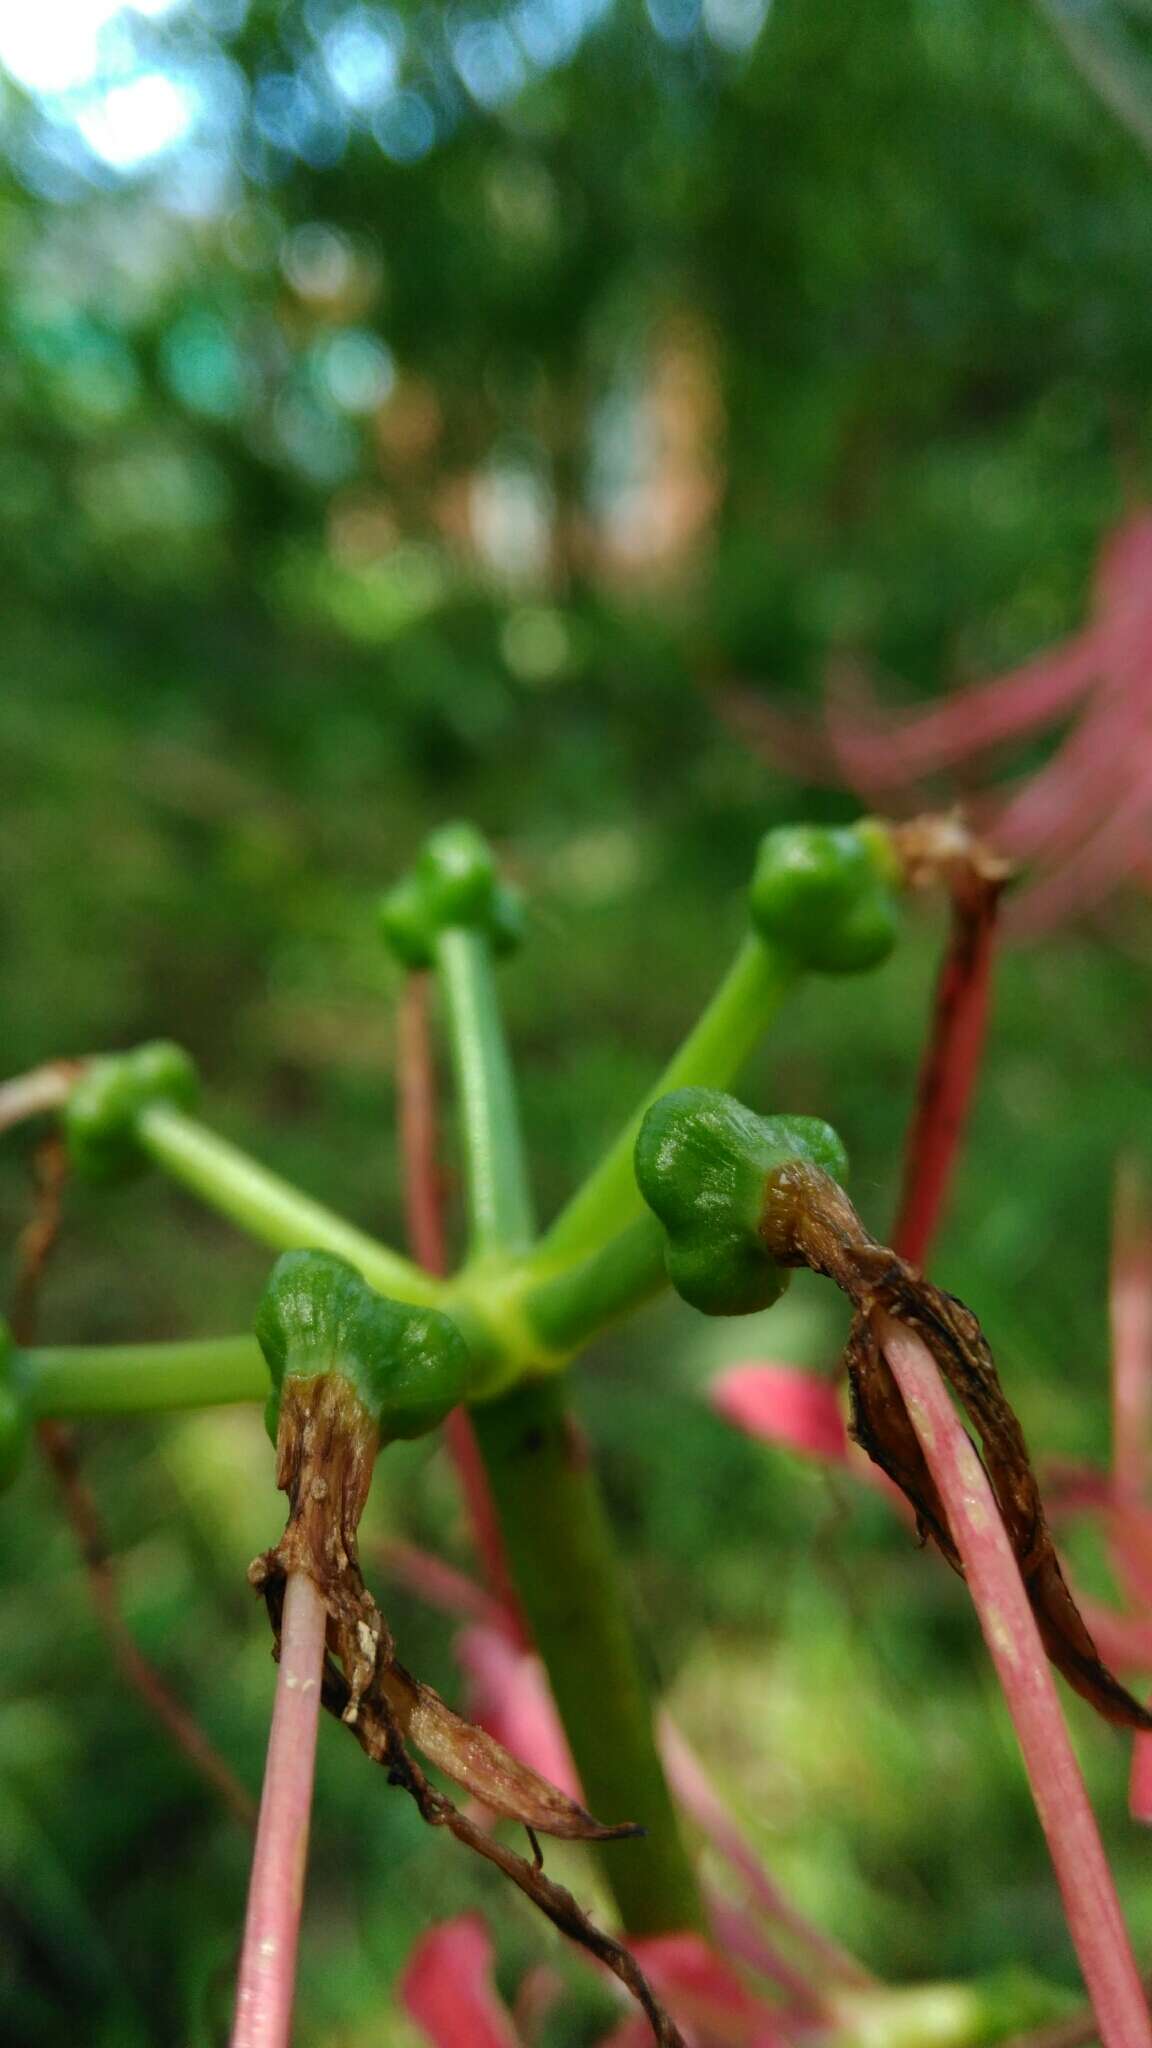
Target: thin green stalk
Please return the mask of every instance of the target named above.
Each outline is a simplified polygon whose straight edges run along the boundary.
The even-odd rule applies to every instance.
[[[550,1354],[562,1357],[589,1343],[605,1328],[646,1301],[667,1283],[663,1233],[655,1218],[647,1214],[589,1256],[558,1269],[534,1257],[527,1261],[518,1284],[518,1298],[524,1320]]]
[[[652,1707],[641,1671],[613,1541],[586,1451],[557,1379],[526,1379],[500,1398],[474,1406],[472,1419],[517,1593],[546,1668],[589,1804],[604,1818],[638,1819],[649,1832],[642,1842],[612,1843],[598,1854],[628,1931],[639,1934],[703,1925],[698,1890],[680,1835],[654,1737]],[[513,1077],[502,1029],[488,942],[476,932],[452,929],[439,935],[437,957],[460,1099],[473,1251],[498,1259],[523,1248],[531,1236],[532,1216]],[[606,1295],[601,1285],[585,1289],[589,1301]]]
[[[277,1249],[323,1249],[347,1258],[371,1285],[390,1296],[420,1305],[434,1305],[443,1290],[433,1277],[292,1186],[203,1125],[162,1101],[143,1111],[136,1126],[140,1144],[153,1160],[210,1206],[223,1213],[251,1235]]]
[[[136,1413],[264,1400],[270,1391],[268,1370],[253,1336],[244,1335],[208,1341],[31,1349],[16,1354],[16,1368],[37,1419],[68,1418],[111,1413]]]
[[[689,1085],[723,1086],[736,1075],[799,974],[796,963],[755,936],[748,937],[699,1020],[601,1161],[544,1236],[540,1249],[542,1258],[563,1260],[592,1250],[633,1222],[643,1209],[632,1170],[633,1149],[643,1115],[652,1102],[665,1093]]]
[[[436,958],[445,1006],[453,1066],[461,1116],[472,1257],[521,1252],[532,1239],[533,1217],[514,1081],[500,1014],[490,947],[487,938],[477,930],[451,927],[437,935]]]
[[[642,1936],[704,1925],[697,1883],[682,1840],[653,1735],[652,1709],[622,1588],[620,1566],[581,1432],[568,1413],[561,1384],[551,1379],[525,1381],[505,1397],[473,1409],[473,1420],[517,1591],[545,1665],[590,1809],[606,1821],[635,1820],[646,1828],[644,1839],[607,1844],[597,1854],[629,1935]]]

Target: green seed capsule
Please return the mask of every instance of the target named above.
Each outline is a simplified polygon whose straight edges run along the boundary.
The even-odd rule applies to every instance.
[[[438,928],[454,925],[469,925],[486,921],[497,884],[497,873],[494,855],[483,835],[470,823],[462,822],[443,826],[430,836],[418,857],[413,874],[424,890],[429,913]]]
[[[467,1393],[474,1372],[470,1352],[454,1321],[438,1311],[401,1304],[374,1292],[352,1265],[331,1252],[300,1250],[281,1255],[273,1270],[256,1318],[255,1332],[273,1381],[273,1393],[265,1416],[274,1439],[279,1417],[279,1396],[285,1377],[310,1378],[339,1372],[351,1382],[365,1410],[378,1425],[382,1442],[419,1436],[433,1429]]]
[[[684,1300],[708,1315],[741,1315],[768,1307],[781,1295],[789,1276],[765,1251],[760,1228],[769,1176],[791,1161],[800,1160],[842,1180],[847,1170],[846,1155],[834,1130],[818,1119],[788,1116],[761,1118],[728,1094],[694,1086],[670,1093],[653,1104],[643,1120],[635,1148],[635,1175],[642,1196],[664,1227],[666,1268],[672,1284]]]
[[[184,1109],[194,1106],[198,1092],[198,1077],[190,1057],[178,1046],[167,1041],[153,1041],[127,1053],[95,1059],[79,1079],[64,1108],[63,1123],[72,1164],[84,1176],[101,1181],[128,1172],[140,1161],[135,1129],[140,1114],[153,1104],[163,1101]]]
[[[381,900],[378,913],[382,937],[400,964],[409,970],[426,969],[433,965],[435,931],[431,922],[424,889],[413,874],[401,879]]]
[[[788,826],[769,833],[761,843],[748,898],[753,925],[766,940],[793,954],[803,966],[822,973],[856,973],[877,966],[890,954],[898,934],[898,909],[893,887],[894,867],[883,831],[866,819],[851,827]]]
[[[413,867],[382,899],[378,913],[382,935],[398,961],[411,970],[433,965],[438,933],[449,928],[469,928],[485,932],[497,954],[513,952],[523,940],[524,910],[521,892],[500,879],[492,851],[481,834],[470,824],[457,823],[443,827],[428,838]]]

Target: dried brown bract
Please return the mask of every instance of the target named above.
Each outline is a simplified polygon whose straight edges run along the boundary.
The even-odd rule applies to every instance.
[[[970,901],[993,892],[998,893],[1012,880],[1016,871],[1013,865],[972,832],[961,809],[923,814],[903,823],[889,823],[886,827],[907,888],[920,889],[943,885],[954,899],[967,897]]]
[[[1152,1729],[1152,1716],[1104,1666],[1063,1577],[1021,1427],[1001,1385],[993,1358],[976,1318],[963,1303],[924,1279],[915,1267],[871,1237],[838,1184],[816,1168],[791,1163],[771,1178],[761,1228],[766,1247],[779,1264],[808,1267],[833,1279],[857,1309],[845,1356],[853,1400],[853,1436],[911,1501],[922,1535],[931,1535],[954,1569],[962,1570],[942,1506],[902,1398],[871,1330],[870,1311],[879,1306],[920,1334],[975,1429],[983,1459],[1048,1655],[1070,1685],[1110,1723]]]
[[[324,1707],[349,1727],[368,1756],[414,1799],[423,1818],[495,1865],[565,1934],[604,1963],[639,2001],[662,2048],[685,2048],[680,2033],[658,2003],[633,1957],[619,1942],[595,1926],[569,1892],[545,1875],[538,1852],[533,1860],[520,1856],[468,1818],[429,1781],[408,1750],[410,1741],[427,1760],[496,1813],[522,1823],[534,1845],[536,1834],[601,1842],[643,1832],[632,1822],[608,1827],[451,1708],[397,1662],[389,1625],[362,1580],[355,1536],[376,1453],[376,1432],[347,1380],[335,1375],[284,1381],[278,1441],[277,1483],[289,1495],[289,1517],[282,1541],[250,1567],[249,1580],[264,1597],[278,1646],[285,1583],[290,1572],[306,1571],[322,1593],[329,1616],[322,1693]]]

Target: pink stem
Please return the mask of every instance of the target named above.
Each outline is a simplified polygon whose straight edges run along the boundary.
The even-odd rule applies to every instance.
[[[864,1965],[800,1912],[777,1884],[712,1785],[697,1754],[668,1714],[659,1717],[659,1742],[662,1758],[677,1800],[724,1859],[740,1875],[750,1895],[769,1921],[780,1923],[805,1947],[824,1976],[864,1987],[876,1982]]]
[[[442,1276],[448,1269],[442,1181],[438,1161],[439,1150],[436,1077],[431,1045],[429,975],[421,973],[408,976],[399,1008],[397,1030],[398,1104],[407,1235],[413,1257],[428,1271]]]
[[[1112,1879],[1030,1605],[986,1475],[923,1341],[883,1311],[874,1311],[875,1329],[944,1504],[969,1588],[1012,1717],[1062,1895],[1066,1917],[1105,2048],[1152,2048],[1152,2026]]]
[[[300,1571],[289,1575],[285,1592],[277,1683],[249,1891],[231,2048],[288,2048],[295,1988],[296,1960],[308,1842],[327,1617],[324,1601],[310,1577]]]
[[[1112,1346],[1113,1468],[1116,1490],[1124,1501],[1138,1503],[1144,1496],[1152,1453],[1152,1220],[1140,1168],[1131,1161],[1118,1174],[1115,1202],[1110,1294],[1110,1313]]]
[[[466,1574],[456,1569],[436,1555],[417,1546],[397,1540],[381,1545],[379,1554],[382,1568],[429,1606],[452,1618],[481,1623],[491,1629],[507,1632],[507,1617],[496,1597]]]
[[[832,2021],[832,2012],[821,1989],[815,1985],[756,1928],[748,1910],[733,1905],[717,1892],[707,1891],[706,1896],[708,1919],[716,1948],[727,1960],[741,1962],[793,2002],[795,2012],[810,2023],[821,2020],[826,2028]]]

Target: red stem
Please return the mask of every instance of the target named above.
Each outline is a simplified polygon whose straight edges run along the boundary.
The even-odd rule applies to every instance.
[[[438,1161],[437,1087],[430,1032],[430,977],[424,972],[408,976],[397,1014],[397,1064],[398,1104],[407,1238],[414,1257],[429,1273],[445,1275],[448,1263],[444,1210],[444,1192]]]
[[[1111,1875],[1030,1605],[983,1466],[958,1418],[924,1341],[883,1311],[875,1311],[875,1328],[944,1505],[972,1599],[1011,1714],[1064,1903],[1065,1914],[1105,2048],[1152,2048],[1152,2027]]]
[[[256,1815],[255,1803],[183,1702],[141,1651],[121,1611],[115,1570],[96,1500],[82,1470],[73,1431],[57,1421],[43,1420],[37,1426],[38,1441],[60,1492],[62,1503],[81,1555],[92,1601],[124,1679],[189,1763],[219,1795],[241,1825],[251,1831]]]
[[[430,979],[426,973],[409,975],[398,1014],[397,1075],[407,1234],[412,1255],[426,1270],[443,1276],[448,1264],[444,1209],[444,1187],[438,1161],[437,1085],[430,1030]],[[464,1409],[456,1409],[448,1419],[444,1433],[461,1488],[474,1545],[488,1585],[498,1601],[509,1632],[525,1648],[530,1638],[509,1571],[496,1512],[471,1423]]]
[[[999,887],[962,871],[951,888],[952,922],[949,943],[937,983],[930,1035],[919,1072],[915,1109],[906,1147],[904,1181],[892,1239],[895,1250],[914,1264],[922,1266],[940,1220],[965,1129],[978,1073],[987,1024]]]
[[[1119,1169],[1115,1196],[1110,1295],[1112,1354],[1112,1464],[1116,1492],[1124,1503],[1140,1504],[1148,1482],[1152,1436],[1152,1226],[1146,1185],[1139,1165],[1132,1160]]]
[[[114,1565],[96,1498],[83,1473],[75,1433],[59,1421],[44,1419],[37,1424],[38,1442],[60,1493],[61,1502],[75,1538],[96,1612],[126,1681],[190,1763],[219,1794],[242,1825],[251,1830],[256,1818],[255,1803],[191,1714],[138,1647],[122,1614]],[[34,1165],[36,1195],[33,1214],[20,1235],[10,1313],[12,1334],[22,1346],[35,1340],[41,1284],[59,1239],[69,1166],[63,1140],[53,1135],[37,1148]],[[60,1062],[24,1078],[27,1083],[57,1077],[65,1069],[65,1093],[72,1081],[67,1077],[75,1063]],[[0,1089],[0,1098],[20,1088],[18,1083]]]
[[[322,1596],[306,1572],[290,1573],[284,1595],[278,1674],[250,1883],[231,2048],[289,2048],[295,1987],[296,1961],[310,1823],[327,1615]]]

